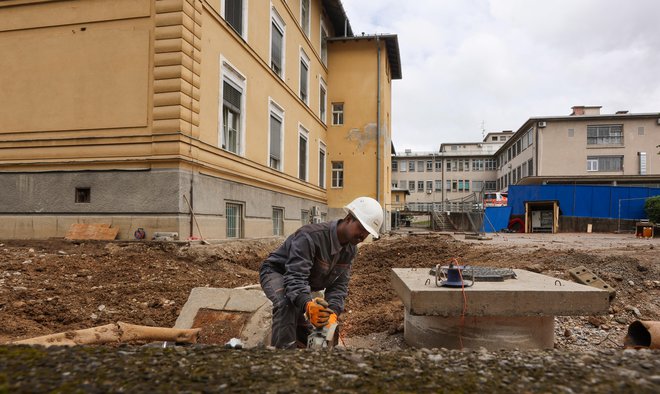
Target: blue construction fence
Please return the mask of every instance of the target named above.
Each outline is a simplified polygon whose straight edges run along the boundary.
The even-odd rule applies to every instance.
[[[525,202],[542,201],[558,201],[561,216],[620,219],[643,219],[647,218],[644,208],[645,200],[651,197],[660,196],[660,188],[613,186],[567,185],[525,185],[521,186],[510,186],[508,190],[508,207],[511,207],[511,215],[525,215]]]

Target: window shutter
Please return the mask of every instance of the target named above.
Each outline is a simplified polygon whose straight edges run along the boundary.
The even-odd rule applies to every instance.
[[[282,68],[281,64],[282,44],[283,39],[283,35],[274,23],[272,25],[272,50],[271,54],[272,62],[277,72],[280,73]]]
[[[240,113],[241,101],[241,92],[237,89],[233,87],[229,82],[223,81],[223,99],[224,105],[228,107],[235,112]]]
[[[281,127],[282,123],[279,119],[271,115],[270,130],[270,156],[275,159],[280,160],[281,132]]]
[[[225,18],[230,25],[240,34],[242,34],[242,0],[225,0]]]

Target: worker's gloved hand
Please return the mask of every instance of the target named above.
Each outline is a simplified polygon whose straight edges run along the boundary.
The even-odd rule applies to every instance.
[[[330,326],[332,324],[336,324],[338,318],[336,313],[332,312],[330,315],[326,324],[326,326]],[[331,308],[330,311],[332,311]]]
[[[335,322],[336,320],[336,315],[332,310],[328,308],[328,303],[322,298],[318,298],[318,297],[306,303],[305,310],[306,311],[305,315],[312,325],[316,327],[322,327],[328,324],[331,315],[335,315]]]

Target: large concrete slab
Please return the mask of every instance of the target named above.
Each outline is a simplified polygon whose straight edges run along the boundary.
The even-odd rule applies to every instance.
[[[514,269],[518,279],[511,279],[500,282],[476,282],[474,286],[465,288],[467,303],[466,316],[560,316],[606,314],[609,309],[609,295],[607,291],[523,270]],[[414,269],[392,268],[393,287],[401,299],[408,314],[415,315],[453,317],[462,315],[464,300],[461,288],[436,287],[434,279],[426,269]]]
[[[220,311],[239,314],[248,314],[249,316],[237,335],[246,348],[270,345],[270,340],[272,305],[261,289],[236,289],[199,287],[192,290],[178,317],[174,328],[192,328],[195,318],[201,309]]]

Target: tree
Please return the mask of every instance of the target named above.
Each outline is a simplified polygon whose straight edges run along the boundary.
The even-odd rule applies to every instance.
[[[646,200],[644,209],[650,221],[656,223],[660,223],[660,196],[654,196],[656,197],[651,197]]]

